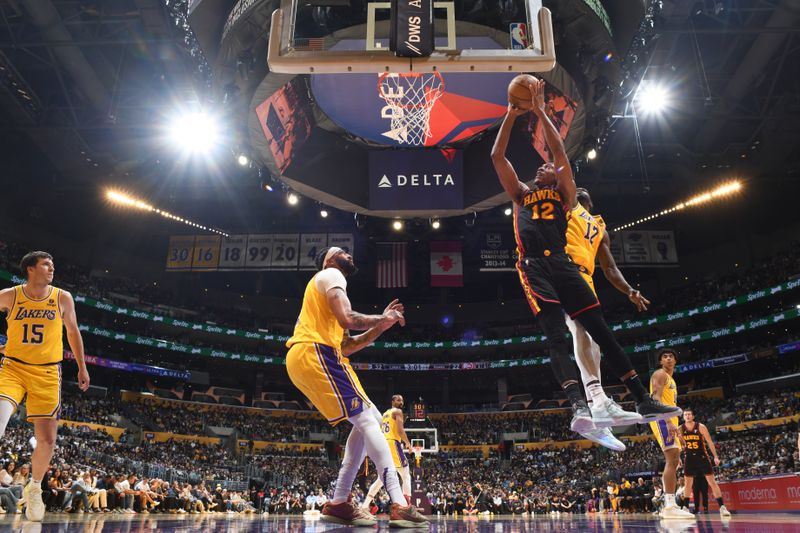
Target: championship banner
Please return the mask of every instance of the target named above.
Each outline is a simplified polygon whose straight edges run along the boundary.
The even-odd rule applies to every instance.
[[[220,255],[219,257],[221,237],[220,235],[195,236],[194,251],[192,257],[192,271],[206,271],[217,270],[219,263]]]
[[[221,242],[220,249],[219,270],[240,270],[245,268],[248,235],[234,235],[227,237],[223,237]]]
[[[462,244],[458,241],[435,241],[430,243],[430,253],[431,287],[463,287],[463,273]]]
[[[728,509],[733,511],[744,512],[750,511],[757,512],[793,512],[800,511],[800,474],[788,474],[758,478],[719,482],[719,485],[723,493],[722,497]]]
[[[512,234],[504,232],[488,232],[483,235],[479,251],[480,261],[479,271],[483,272],[496,271],[516,271],[515,267],[517,258],[516,251],[516,245]]]

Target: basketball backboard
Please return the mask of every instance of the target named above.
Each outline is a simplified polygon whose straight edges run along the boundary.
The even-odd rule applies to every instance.
[[[556,66],[551,12],[542,6],[542,0],[518,0],[497,8],[487,9],[479,3],[438,0],[433,2],[433,23],[434,49],[431,54],[418,57],[400,57],[390,50],[391,1],[368,2],[363,13],[345,12],[331,24],[303,24],[308,17],[309,4],[296,0],[282,0],[281,5],[272,15],[268,55],[269,67],[273,72],[295,74],[446,72],[546,72]],[[320,14],[334,18],[339,8],[328,6],[324,12],[315,11],[318,22]]]

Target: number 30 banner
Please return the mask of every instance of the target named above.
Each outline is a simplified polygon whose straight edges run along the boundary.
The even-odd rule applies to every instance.
[[[316,268],[314,260],[319,251],[328,246],[339,246],[348,250],[353,250],[353,234],[334,234],[316,233],[312,234],[266,234],[234,235],[226,237],[204,235],[200,236],[174,236],[170,238],[165,270],[172,271],[191,270],[195,271],[272,270],[312,270]]]

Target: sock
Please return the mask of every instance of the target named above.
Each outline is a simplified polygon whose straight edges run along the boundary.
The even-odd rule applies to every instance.
[[[579,386],[578,383],[574,381],[563,387],[571,404],[574,406],[579,403],[584,402],[584,399]]]
[[[634,375],[622,381],[631,393],[632,393],[637,403],[642,401],[648,394],[639,377],[638,374],[634,374]]]
[[[674,494],[666,494],[665,492],[664,497],[664,506],[667,507],[673,507],[676,505],[675,496]]]
[[[719,506],[723,506],[724,505],[723,498],[721,497],[717,497],[716,500]]]
[[[384,437],[380,424],[383,415],[373,406],[357,415],[348,419],[362,435],[364,449],[375,465],[380,478],[393,503],[397,503],[402,506],[405,502],[388,443]],[[352,476],[349,480],[350,484],[346,486],[347,494],[352,488],[352,482],[364,456],[362,455],[355,466]],[[338,499],[340,490],[344,493],[344,487],[340,488],[337,481],[336,495]]]
[[[353,483],[366,454],[365,447],[364,438],[358,427],[354,424],[346,443],[344,456],[342,464],[340,468],[333,496],[331,500],[331,504],[339,504],[347,501],[351,493]]]
[[[596,402],[596,405],[601,405],[605,403],[608,399],[607,395],[605,394],[601,384],[597,379],[586,384],[586,389],[589,394],[589,398],[586,399],[591,402]]]

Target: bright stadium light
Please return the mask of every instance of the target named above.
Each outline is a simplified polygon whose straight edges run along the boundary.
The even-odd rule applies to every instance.
[[[218,234],[227,237],[228,234],[220,230],[206,226],[173,214],[164,210],[155,207],[141,200],[131,196],[123,192],[111,189],[107,189],[105,193],[106,199],[110,202],[117,205],[154,213],[164,218],[178,222],[202,230]]]
[[[320,210],[320,216],[323,218],[327,218],[329,215],[328,211],[324,209]]]
[[[431,227],[434,229],[438,229],[441,227],[441,223],[439,219],[432,219],[431,222]]]
[[[506,209],[505,207],[504,213],[506,216],[510,216],[512,213],[512,209],[511,207],[507,207]]]
[[[587,156],[588,160],[594,160],[597,156],[597,152],[595,148],[591,148],[587,153]]]
[[[244,167],[248,166],[249,162],[250,162],[249,159],[246,154],[243,153],[238,155],[237,160],[239,165]]]
[[[669,208],[613,229],[612,231],[617,231],[624,230],[643,223],[687,208],[696,206],[740,192],[743,186],[740,181],[736,180],[731,182],[724,184],[712,190],[697,195],[689,199],[679,203]]]
[[[176,145],[185,151],[201,153],[206,152],[221,142],[221,138],[219,126],[213,117],[203,112],[190,112],[173,117],[169,126],[169,136]]]
[[[661,114],[669,105],[669,94],[667,89],[663,86],[653,82],[643,81],[637,92],[636,99],[637,108],[644,114]]]
[[[395,220],[392,224],[393,229],[396,231],[400,231],[402,230],[404,225],[402,221],[400,220]]]
[[[299,200],[299,197],[294,193],[289,193],[287,196],[287,200],[288,204],[293,206],[298,204]]]

